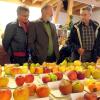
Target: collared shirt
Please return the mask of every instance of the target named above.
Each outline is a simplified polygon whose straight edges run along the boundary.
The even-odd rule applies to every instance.
[[[25,23],[23,23],[19,22],[19,27],[22,27],[27,34],[28,31],[28,26],[29,22]]]
[[[86,25],[82,22],[82,44],[84,49],[87,50],[92,50],[94,45],[95,39],[95,33],[93,29],[93,27],[91,23],[91,21],[90,21],[88,26]]]
[[[43,22],[44,26],[45,29],[47,33],[49,38],[48,51],[48,56],[51,56],[53,53],[53,44],[52,35],[51,31],[50,24],[49,22]]]

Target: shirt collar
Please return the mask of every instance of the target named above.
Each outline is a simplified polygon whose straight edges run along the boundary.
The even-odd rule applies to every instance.
[[[87,26],[84,22],[81,21],[82,25]],[[92,20],[89,21],[89,27],[92,23]]]

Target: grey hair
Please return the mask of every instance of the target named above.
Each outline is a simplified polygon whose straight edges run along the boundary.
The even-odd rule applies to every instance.
[[[86,10],[91,13],[89,14],[92,14],[92,7],[91,6],[87,6],[85,7],[80,9],[80,14],[84,11]]]
[[[22,12],[20,11],[24,11],[29,12],[29,8],[28,8],[25,6],[18,6],[17,11],[17,15],[18,15]]]
[[[46,4],[41,8],[41,12],[42,12],[48,8],[52,6],[48,4]]]

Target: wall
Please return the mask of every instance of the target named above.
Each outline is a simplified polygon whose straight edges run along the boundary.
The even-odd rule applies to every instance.
[[[61,12],[59,16],[59,18],[58,23],[63,24],[65,24],[67,19],[67,14],[62,12]],[[100,23],[100,10],[93,12],[92,17],[92,19],[98,21],[96,22]],[[76,15],[74,15],[73,18],[73,23],[74,23],[80,20],[80,16]]]
[[[100,25],[100,10],[96,11],[95,11],[92,16],[92,19],[96,20]]]

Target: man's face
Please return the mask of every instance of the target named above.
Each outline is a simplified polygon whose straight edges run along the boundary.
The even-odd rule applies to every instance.
[[[48,17],[52,17],[53,15],[53,8],[51,6],[47,8],[45,12],[46,12],[46,14]]]
[[[29,16],[29,12],[27,11],[21,11],[19,15],[18,13],[18,20],[23,23],[27,23],[28,21]]]
[[[81,13],[81,18],[83,22],[86,22],[90,20],[91,15],[89,11],[87,10],[83,10]]]

